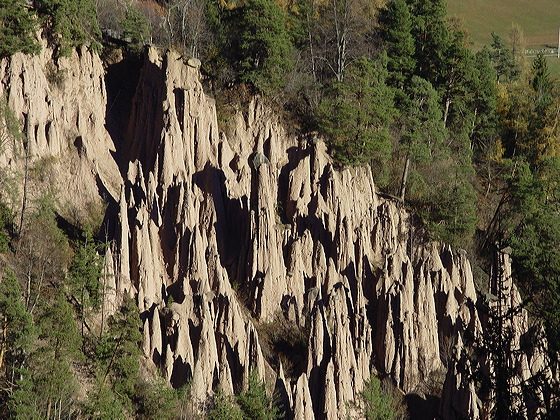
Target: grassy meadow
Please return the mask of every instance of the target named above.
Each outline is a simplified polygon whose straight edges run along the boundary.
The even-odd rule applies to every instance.
[[[518,24],[524,32],[526,44],[530,46],[545,45],[557,46],[558,40],[558,28],[560,24],[560,0],[447,0],[449,14],[460,18],[471,35],[475,47],[480,47],[491,42],[491,32],[494,31],[504,38],[509,34],[512,24]]]
[[[558,44],[558,33],[560,22],[560,0],[447,0],[449,15],[458,17],[469,32],[474,49],[478,49],[485,45],[489,45],[492,41],[491,32],[495,32],[506,41],[513,24],[519,25],[524,33],[525,44],[527,49],[556,48]],[[557,77],[560,77],[560,60],[555,57],[548,57],[551,73]]]

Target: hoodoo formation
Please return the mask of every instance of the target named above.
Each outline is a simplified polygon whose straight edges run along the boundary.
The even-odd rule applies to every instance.
[[[560,280],[560,159],[560,95],[542,54],[527,67],[523,54],[511,49],[494,33],[492,48],[470,52],[463,29],[447,18],[440,0],[397,0],[365,5],[361,0],[327,2],[248,0],[238,3],[195,0],[84,0],[0,1],[0,417],[8,419],[160,419],[257,420],[552,419],[559,415]]]

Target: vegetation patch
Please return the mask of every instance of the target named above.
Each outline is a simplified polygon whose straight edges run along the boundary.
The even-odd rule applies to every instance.
[[[308,333],[304,327],[301,327],[295,323],[286,319],[283,314],[278,314],[272,322],[259,324],[257,327],[263,352],[269,364],[276,370],[279,368],[279,364],[281,361],[286,376],[292,378],[297,378],[303,372],[306,367],[307,356],[308,352]]]

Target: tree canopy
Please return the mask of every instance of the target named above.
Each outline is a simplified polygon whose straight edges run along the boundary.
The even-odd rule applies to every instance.
[[[19,51],[28,54],[35,54],[41,50],[36,38],[36,32],[38,28],[38,22],[36,14],[27,7],[25,0],[0,0],[0,58],[10,56]]]
[[[393,103],[393,90],[384,83],[387,76],[386,65],[386,56],[373,60],[363,58],[352,64],[347,71],[344,81],[335,83],[330,94],[321,104],[319,109],[320,117],[320,127],[330,136],[333,155],[343,163],[350,164],[362,164],[374,161],[387,159],[391,151],[391,147],[389,127],[395,115],[395,111]]]
[[[44,17],[47,29],[51,35],[51,41],[56,47],[58,56],[69,56],[73,48],[81,45],[88,44],[93,47],[99,46],[98,41],[101,37],[101,33],[98,24],[96,7],[92,0],[41,0],[39,10],[40,15]]]

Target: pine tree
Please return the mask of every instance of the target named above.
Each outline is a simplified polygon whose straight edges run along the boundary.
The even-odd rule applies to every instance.
[[[259,380],[256,370],[254,370],[249,374],[248,383],[248,390],[237,396],[237,401],[243,413],[243,420],[275,420],[281,418],[281,416],[276,407],[272,407],[272,399],[266,395],[265,384]]]
[[[536,108],[537,112],[545,109],[551,103],[552,89],[552,82],[547,61],[543,54],[539,53],[533,62],[531,76],[532,76],[531,85],[536,94]]]
[[[472,97],[469,88],[469,81],[475,77],[474,57],[465,44],[465,34],[462,30],[456,29],[449,32],[449,38],[446,51],[443,56],[444,60],[441,64],[442,70],[442,74],[441,83],[438,90],[441,94],[444,111],[443,118],[444,125],[456,133],[468,131],[472,122],[471,108],[468,104]]]
[[[84,411],[88,418],[95,420],[125,420],[125,407],[117,394],[108,386],[102,383],[102,380],[98,380],[93,390],[88,395],[88,401],[84,408]]]
[[[35,410],[24,410],[22,403],[28,402],[31,408],[34,401],[34,395],[31,389],[31,377],[28,367],[28,353],[35,339],[34,328],[31,315],[27,312],[18,282],[13,272],[5,271],[0,283],[0,379],[1,383],[0,400],[0,415],[5,418],[33,418],[25,415],[30,414]]]
[[[251,83],[260,93],[271,94],[284,85],[286,72],[292,68],[291,58],[292,46],[286,26],[285,13],[274,0],[248,0],[240,10],[239,25],[239,61],[241,81]]]
[[[109,330],[97,345],[96,356],[99,368],[99,377],[98,392],[92,396],[99,400],[99,396],[110,397],[105,388],[110,388],[120,398],[121,404],[131,411],[131,401],[135,392],[135,386],[138,380],[140,366],[139,362],[141,334],[140,329],[141,325],[137,305],[130,299],[123,304],[118,312],[108,319]]]
[[[528,138],[525,144],[526,148],[526,152],[532,162],[539,161],[548,156],[560,156],[560,130],[559,126],[560,120],[559,114],[560,102],[557,95],[558,87],[553,81],[549,73],[547,60],[542,54],[538,54],[534,60],[532,65],[531,78],[531,85],[533,92],[533,100],[532,105],[534,110],[533,117],[529,120],[528,133]]]
[[[437,182],[431,181],[427,200],[430,204],[419,211],[428,225],[431,232],[437,239],[455,246],[467,247],[474,234],[477,220],[476,193],[470,180],[474,175],[474,170],[469,162],[463,163],[452,161],[449,168],[444,171],[445,176],[436,176]]]
[[[135,397],[138,402],[139,407],[136,414],[142,419],[151,420],[149,419],[169,420],[173,420],[177,419],[179,410],[179,394],[177,390],[173,389],[167,381],[159,377],[150,382],[141,380],[136,387],[136,393]]]
[[[446,81],[445,77],[447,57],[446,56],[451,40],[450,32],[446,20],[446,8],[443,0],[409,0],[410,10],[413,17],[413,25],[412,32],[415,42],[416,75],[428,80],[437,90]]]
[[[213,398],[212,404],[212,408],[208,411],[208,420],[244,420],[243,414],[240,408],[236,403],[234,396],[225,394],[220,388],[216,393]]]
[[[71,290],[79,305],[79,317],[82,323],[82,337],[84,334],[84,326],[89,310],[98,310],[101,304],[102,299],[100,278],[102,269],[102,259],[97,253],[98,249],[89,232],[85,232],[83,240],[78,245],[75,251],[69,273],[68,282]]]
[[[21,367],[24,363],[27,352],[33,340],[33,334],[34,330],[31,315],[26,311],[20,288],[14,273],[10,271],[6,271],[0,283],[0,312],[1,316],[0,323],[0,370],[4,372],[4,378],[12,378],[13,374],[12,370],[17,367]]]
[[[17,192],[19,181],[17,174],[5,167],[0,167],[0,252],[4,252],[6,246],[9,240],[2,228],[7,229],[12,236],[16,235],[15,219],[16,215],[15,204],[19,199],[15,198],[18,194]],[[0,155],[7,153],[17,157],[25,140],[25,136],[20,127],[20,123],[17,117],[8,104],[7,94],[0,99]],[[25,200],[23,200],[21,216],[25,205]],[[24,174],[23,188],[25,191],[25,176]]]
[[[545,322],[552,351],[560,351],[560,217],[557,210],[560,206],[560,159],[556,157],[547,157],[533,171],[527,162],[518,162],[514,176],[508,182],[508,205],[501,215],[503,219],[502,241],[512,247],[512,263],[516,276],[521,282],[520,286],[530,301],[533,308]]]
[[[441,109],[439,103],[439,96],[430,82],[417,76],[413,76],[411,83],[407,91],[407,101],[401,106],[404,110],[398,122],[400,126],[400,141],[401,151],[404,155],[404,167],[399,194],[400,200],[404,201],[407,188],[408,178],[412,164],[425,164],[440,159],[442,155],[446,156],[448,152],[444,142],[447,137],[447,131],[443,125]]]
[[[34,313],[40,303],[45,301],[45,295],[49,284],[59,284],[64,277],[64,272],[67,268],[70,259],[68,239],[58,226],[56,218],[56,201],[51,194],[47,193],[33,202],[37,209],[29,217],[29,221],[25,226],[18,244],[17,272],[20,278],[25,279],[24,295],[26,307],[30,313]]]
[[[495,71],[491,64],[489,49],[485,48],[475,54],[474,64],[475,72],[469,82],[471,86],[470,90],[472,94],[472,105],[474,116],[472,128],[470,135],[471,148],[477,152],[486,153],[489,146],[496,141],[498,133],[498,125],[496,76]]]
[[[44,307],[39,322],[41,345],[33,352],[32,361],[34,380],[36,384],[37,393],[43,403],[42,408],[46,418],[51,418],[51,414],[56,413],[57,416],[66,416],[72,413],[76,404],[76,397],[77,385],[72,368],[72,364],[83,357],[81,350],[82,340],[75,321],[72,305],[67,301],[66,295],[62,290],[57,293],[54,301]]]
[[[334,84],[330,98],[323,101],[319,107],[320,119],[320,128],[330,137],[330,146],[334,157],[344,164],[354,165],[387,160],[391,150],[391,140],[389,128],[395,114],[393,102],[393,95],[394,91],[385,84],[387,75],[386,64],[386,56],[382,56],[378,60],[374,61],[363,58],[355,62],[348,68],[344,82],[338,82]]]
[[[20,51],[26,54],[37,54],[40,50],[40,46],[36,39],[36,34],[38,21],[34,13],[27,8],[24,0],[0,0],[0,58],[11,56],[15,53]]]
[[[130,40],[129,50],[137,54],[141,51],[143,47],[148,41],[150,37],[150,23],[143,13],[135,7],[129,2],[126,9],[124,18],[120,23],[123,32],[122,33],[123,38]]]
[[[416,66],[416,61],[414,57],[415,50],[414,39],[412,35],[412,19],[408,5],[405,0],[390,0],[385,9],[381,9],[379,19],[382,30],[382,37],[385,43],[387,49],[388,59],[387,67],[389,74],[389,84],[403,90],[405,85],[411,78]]]
[[[513,55],[510,49],[507,48],[501,37],[494,32],[491,33],[493,40],[491,46],[492,47],[491,58],[495,68],[498,82],[505,81],[515,80],[520,76],[520,71],[516,63]]]
[[[81,45],[88,44],[95,49],[101,47],[97,40],[101,38],[101,34],[97,20],[97,10],[95,4],[90,0],[41,0],[39,8],[40,14],[46,17],[47,28],[53,36],[52,39],[57,47],[57,56],[69,56],[74,48]]]

